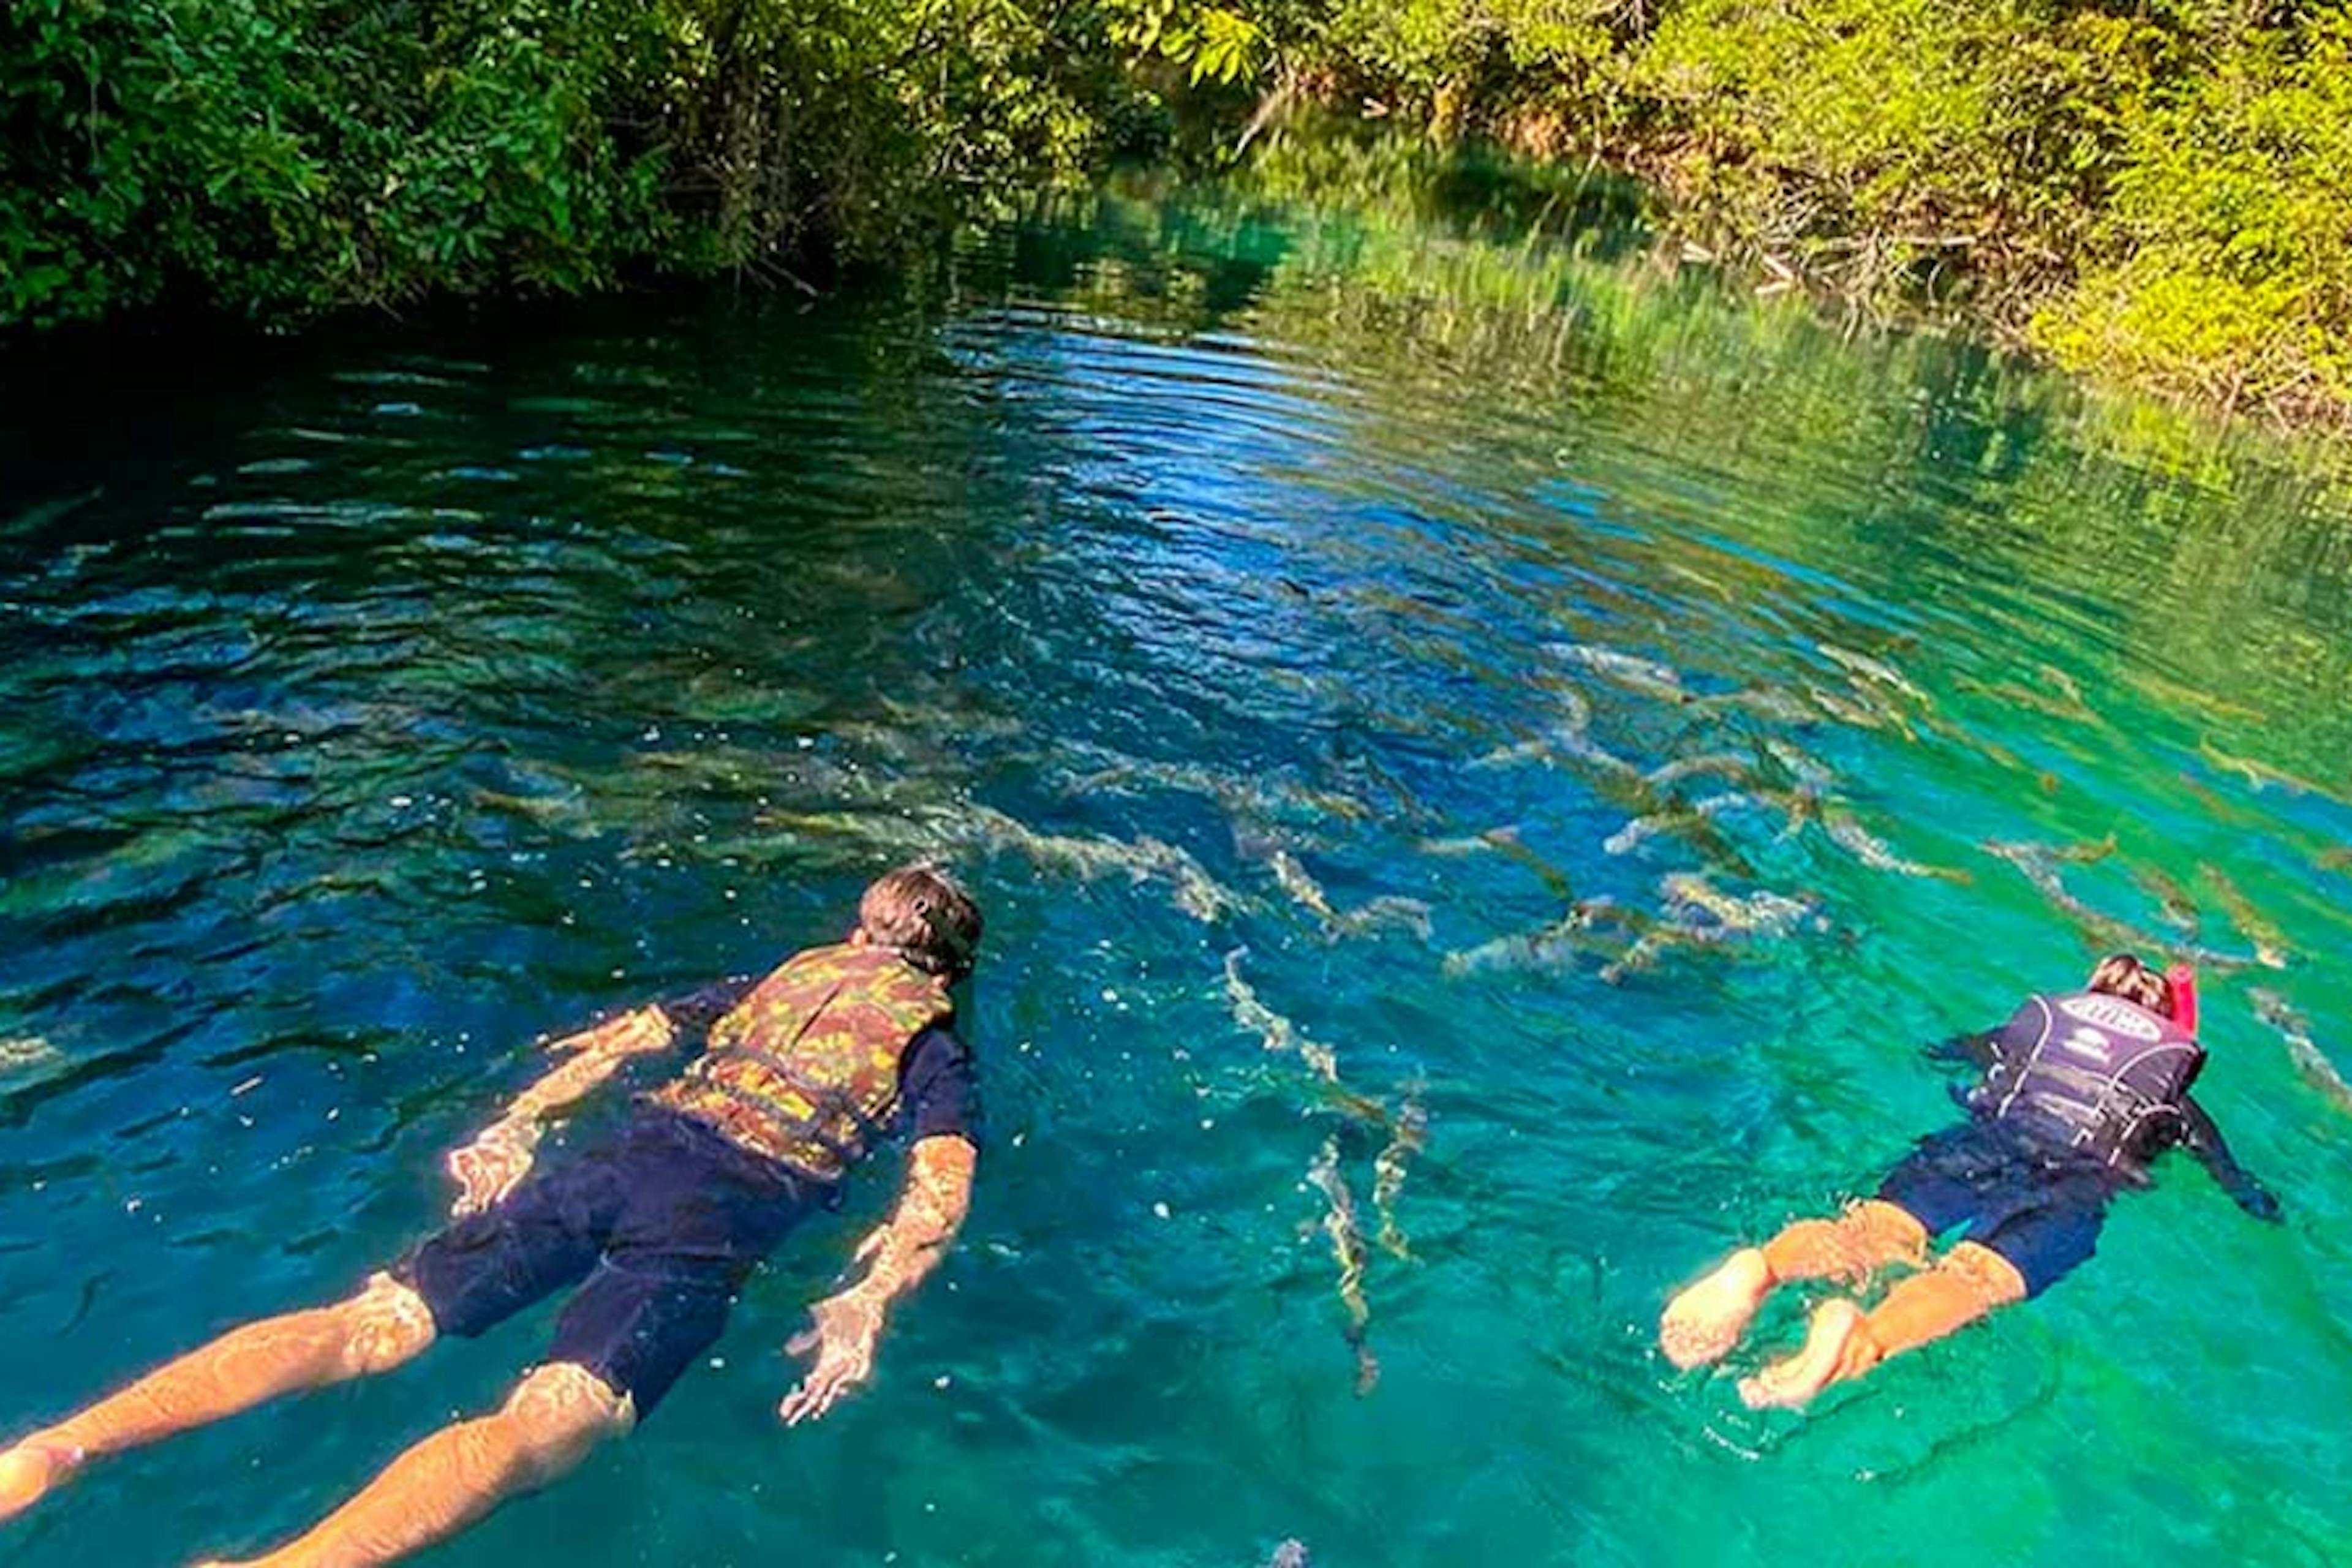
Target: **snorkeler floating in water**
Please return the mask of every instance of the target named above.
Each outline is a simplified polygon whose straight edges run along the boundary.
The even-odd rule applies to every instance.
[[[1857,1286],[1896,1264],[1917,1268],[1868,1311],[1842,1296],[1815,1308],[1803,1349],[1739,1384],[1751,1407],[1801,1405],[1833,1383],[1860,1376],[1888,1357],[1948,1335],[2001,1306],[2039,1293],[2092,1255],[2109,1199],[2147,1181],[2147,1164],[2171,1145],[2191,1150],[2246,1213],[2276,1220],[2277,1200],[2237,1164],[2212,1122],[2188,1092],[2206,1058],[2197,1040],[2194,988],[2185,969],[2166,977],[2126,954],[2101,961],[2083,993],[2030,998],[2001,1028],[1957,1039],[1937,1053],[1972,1062],[1981,1075],[1965,1097],[1970,1120],[1927,1138],[1886,1176],[1874,1198],[1856,1204],[1838,1218],[1797,1221],[1761,1247],[1745,1248],[1668,1304],[1660,1325],[1661,1348],[1683,1369],[1716,1361],[1733,1349],[1772,1288],[1790,1280],[1829,1279]],[[1927,1250],[1934,1237],[1964,1228],[1964,1238],[1932,1264]]]
[[[798,1221],[834,1204],[841,1178],[888,1129],[911,1131],[908,1174],[895,1212],[856,1249],[863,1278],[812,1307],[812,1325],[787,1347],[814,1362],[779,1408],[788,1425],[820,1416],[868,1377],[887,1310],[936,1266],[968,1211],[974,1170],[971,1056],[953,1034],[950,986],[971,970],[982,925],[972,900],[941,873],[919,864],[888,873],[866,889],[846,942],[798,953],[758,983],[724,983],[681,1002],[641,1008],[555,1044],[570,1058],[518,1098],[505,1117],[449,1160],[461,1190],[455,1222],[342,1304],[251,1323],[156,1371],[121,1392],[0,1452],[0,1520],[26,1509],[89,1461],[233,1415],[277,1395],[389,1370],[415,1357],[444,1333],[471,1338],[560,1288],[580,1284],[558,1322],[553,1347],[499,1412],[428,1436],[312,1532],[257,1562],[285,1568],[356,1568],[390,1562],[463,1530],[512,1494],[550,1482],[644,1417],[723,1329],[735,1291]],[[533,1174],[541,1117],[583,1099],[633,1057],[667,1049],[699,1035],[702,1051],[681,1077],[648,1098],[616,1138]]]

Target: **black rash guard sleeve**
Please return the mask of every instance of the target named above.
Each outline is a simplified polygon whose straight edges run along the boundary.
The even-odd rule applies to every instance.
[[[2283,1218],[2279,1200],[2237,1162],[2213,1121],[2193,1097],[2182,1097],[2183,1127],[2179,1138],[2179,1145],[2197,1156],[2211,1176],[2243,1211],[2255,1217],[2276,1223]]]
[[[1931,1060],[1971,1067],[1980,1070],[1989,1068],[2000,1058],[1999,1043],[2002,1030],[1995,1028],[1958,1035],[1928,1046],[1925,1052]]]
[[[700,1045],[717,1021],[740,1004],[757,984],[758,976],[743,975],[730,977],[683,994],[663,1000],[656,1005],[676,1029],[682,1043]]]
[[[936,1026],[924,1030],[908,1047],[902,1068],[901,1126],[914,1142],[937,1136],[956,1136],[980,1147],[980,1121],[975,1063],[971,1050],[950,1029]]]

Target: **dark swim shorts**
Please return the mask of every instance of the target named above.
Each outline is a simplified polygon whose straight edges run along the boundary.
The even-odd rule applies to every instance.
[[[800,1219],[829,1204],[835,1189],[739,1148],[705,1124],[667,1111],[648,1108],[615,1141],[535,1173],[496,1207],[457,1221],[415,1249],[393,1272],[424,1298],[440,1331],[470,1339],[561,1288],[584,1280],[560,1317],[548,1361],[577,1363],[632,1399],[640,1419],[648,1413],[691,1363],[719,1336],[740,1285]]]
[[[2033,1142],[2029,1136],[1994,1122],[1972,1121],[1931,1134],[1887,1174],[1876,1196],[1910,1213],[1935,1237],[1965,1227],[1965,1237],[2006,1258],[2023,1277],[2029,1295],[2037,1295],[2094,1254],[2107,1204],[2126,1183],[2104,1163]]]

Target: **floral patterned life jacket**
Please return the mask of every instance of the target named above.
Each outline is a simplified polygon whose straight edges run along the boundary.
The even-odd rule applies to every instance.
[[[714,1126],[740,1146],[825,1181],[836,1180],[866,1152],[898,1110],[902,1060],[912,1042],[928,1028],[950,1022],[953,1011],[946,980],[918,968],[894,949],[842,944],[808,950],[786,961],[712,1026],[706,1050],[678,1079],[656,1095],[656,1100]]]

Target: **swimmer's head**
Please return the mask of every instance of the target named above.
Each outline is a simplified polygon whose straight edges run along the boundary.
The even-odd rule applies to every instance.
[[[2178,1019],[2178,1002],[2173,986],[2164,973],[2149,967],[2134,954],[2119,953],[2102,959],[2092,972],[2087,987],[2090,991],[2113,995],[2168,1019]]]
[[[954,980],[968,974],[975,963],[982,931],[982,918],[975,901],[943,868],[925,861],[896,868],[876,880],[861,896],[856,941],[894,950],[919,968]]]

